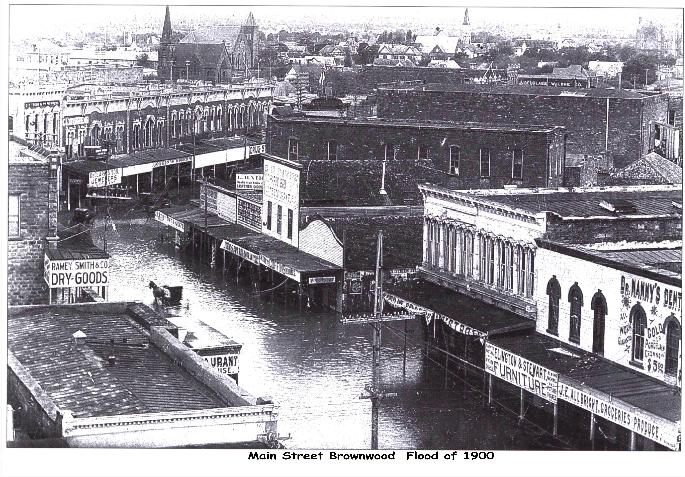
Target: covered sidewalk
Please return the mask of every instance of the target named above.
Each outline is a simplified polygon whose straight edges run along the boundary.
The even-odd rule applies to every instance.
[[[493,376],[516,385],[516,370],[527,362],[534,363],[541,372],[529,372],[530,378],[519,381],[518,386],[553,403],[556,411],[558,401],[565,402],[589,412],[590,428],[590,439],[595,440],[596,418],[600,417],[630,431],[630,448],[635,449],[636,434],[673,450],[680,450],[681,390],[636,371],[614,363],[595,354],[574,348],[545,335],[535,333],[525,336],[501,336],[490,338],[486,344],[486,370]],[[536,378],[544,382],[541,388],[534,385]],[[541,393],[535,392],[545,386],[549,388]]]

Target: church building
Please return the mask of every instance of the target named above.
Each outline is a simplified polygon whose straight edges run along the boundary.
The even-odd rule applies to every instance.
[[[257,24],[251,12],[243,25],[217,25],[200,27],[189,33],[177,43],[173,41],[169,8],[167,5],[159,51],[158,77],[163,80],[199,80],[217,83],[230,83],[234,80],[249,77],[249,70],[257,65],[258,58],[258,47]]]

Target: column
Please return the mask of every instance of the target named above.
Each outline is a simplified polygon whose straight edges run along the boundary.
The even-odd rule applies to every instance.
[[[429,251],[429,242],[428,238],[429,228],[429,223],[428,218],[424,216],[423,227],[423,262],[428,264],[430,255],[428,251]]]
[[[523,248],[518,245],[512,245],[512,249],[513,255],[512,259],[513,271],[513,281],[512,286],[514,294],[519,294],[519,287],[520,265],[520,261],[526,258],[524,252]]]
[[[458,226],[455,231],[456,240],[455,243],[456,256],[455,265],[455,271],[457,274],[461,274],[461,270],[463,258],[462,257],[461,251],[463,244],[464,237],[463,234],[463,227]]]

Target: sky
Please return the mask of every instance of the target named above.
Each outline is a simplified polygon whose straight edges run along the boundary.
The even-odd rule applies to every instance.
[[[207,5],[203,6],[171,5],[172,26],[183,26],[185,21],[193,24],[224,23],[245,19],[251,10],[264,31],[275,31],[280,27],[291,28],[298,27],[316,30],[321,27],[351,24],[367,26],[373,29],[386,29],[409,28],[431,30],[437,25],[449,31],[458,28],[463,18],[464,6],[447,5],[428,7],[417,7],[405,2],[395,6],[378,6],[370,7],[350,6],[350,0],[343,6],[322,6],[311,3],[305,6],[295,0],[300,5],[264,5],[236,6]],[[491,29],[493,25],[561,26],[565,31],[602,28],[619,31],[634,31],[640,18],[666,24],[682,23],[683,11],[675,7],[675,3],[650,2],[652,6],[660,5],[671,8],[498,8],[494,3],[480,1],[478,7],[469,7],[471,22],[474,29]],[[134,30],[143,26],[160,31],[164,15],[164,4],[120,4],[40,5],[11,5],[10,10],[10,26],[12,39],[21,37],[48,36],[68,30],[96,30],[107,25],[119,31],[128,27]],[[539,5],[554,5],[549,2],[532,2]]]

